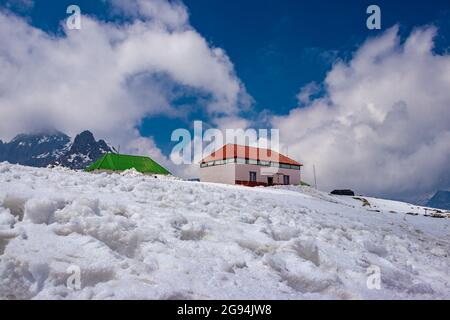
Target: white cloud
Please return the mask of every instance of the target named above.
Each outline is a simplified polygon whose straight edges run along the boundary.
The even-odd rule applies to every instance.
[[[312,96],[320,91],[320,88],[318,84],[314,82],[309,83],[303,87],[297,95],[297,99],[300,105],[310,104],[311,100],[311,96]]]
[[[248,96],[241,82],[235,74],[233,66],[223,49],[210,47],[206,40],[189,25],[187,9],[181,3],[158,0],[142,1],[112,1],[114,8],[129,15],[133,19],[123,25],[101,22],[92,17],[82,16],[82,30],[66,30],[64,21],[60,22],[65,32],[59,37],[31,26],[24,18],[0,10],[0,118],[2,122],[0,129],[0,138],[9,139],[16,134],[49,127],[58,129],[72,135],[86,129],[92,130],[96,136],[105,138],[113,144],[132,150],[137,142],[150,145],[152,150],[157,149],[152,139],[144,142],[135,129],[144,117],[159,114],[175,115],[179,112],[186,113],[186,105],[179,111],[173,101],[186,92],[202,96],[202,104],[211,118],[237,116],[240,105],[248,106]]]
[[[224,132],[224,134],[227,129],[244,129],[244,130],[250,126],[250,120],[242,118],[243,117],[233,116],[216,118],[213,123],[216,125],[218,129]]]
[[[131,154],[144,155],[148,156],[154,160],[174,174],[184,174],[183,170],[174,165],[162,152],[157,146],[153,138],[149,137],[141,137],[136,133],[137,138],[130,140],[127,146],[127,149]]]
[[[110,2],[113,8],[118,13],[133,17],[153,19],[171,28],[175,29],[185,27],[188,23],[188,18],[189,18],[187,9],[181,1],[153,0],[111,0]]]
[[[360,47],[349,62],[337,62],[324,80],[325,96],[308,102],[307,107],[294,109],[286,116],[275,116],[272,120],[273,126],[281,129],[281,138],[288,147],[291,155],[305,162],[305,179],[312,182],[312,164],[317,166],[319,188],[326,189],[349,187],[358,192],[375,195],[413,198],[450,186],[450,55],[440,55],[433,52],[433,39],[438,31],[432,27],[417,28],[403,43],[398,34],[398,27],[393,27],[379,37],[370,39]]]

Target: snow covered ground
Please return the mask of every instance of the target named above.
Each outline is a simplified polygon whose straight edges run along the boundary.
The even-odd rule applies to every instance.
[[[41,169],[0,163],[0,298],[23,299],[294,299],[450,299],[450,220],[448,214],[398,202],[362,197],[358,198],[333,196],[308,188],[251,188],[181,181],[173,178],[144,176],[132,171],[122,174],[93,174],[69,171],[61,168]],[[79,272],[80,288],[72,286]],[[378,271],[381,278],[380,289],[376,289]],[[445,218],[430,217],[436,213]]]

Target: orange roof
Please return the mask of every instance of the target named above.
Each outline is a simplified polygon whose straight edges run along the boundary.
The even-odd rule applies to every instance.
[[[201,162],[202,163],[219,160],[223,160],[233,158],[240,158],[263,161],[269,161],[278,163],[283,164],[288,164],[293,165],[302,166],[302,164],[294,160],[275,151],[269,149],[246,146],[234,144],[227,144],[222,147],[203,159]]]

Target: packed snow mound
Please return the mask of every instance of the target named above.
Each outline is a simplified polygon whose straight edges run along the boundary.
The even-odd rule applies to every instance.
[[[423,299],[450,298],[450,219],[437,219],[425,215],[426,209],[397,202],[364,197],[370,206],[362,200],[349,197],[332,196],[310,188],[251,188],[184,181],[162,176],[157,178],[132,172],[118,174],[73,172],[56,168],[34,168],[0,163],[0,298],[15,299],[377,299]]]

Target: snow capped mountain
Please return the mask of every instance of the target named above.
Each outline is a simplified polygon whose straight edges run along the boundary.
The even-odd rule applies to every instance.
[[[63,151],[70,143],[70,138],[63,133],[57,131],[52,132],[29,134],[19,134],[14,139],[7,143],[0,143],[0,161],[7,161],[11,163],[15,163],[29,166],[44,167],[50,164],[58,159]]]
[[[236,186],[184,181],[171,177],[152,177],[129,171],[121,174],[89,173],[61,168],[36,168],[0,163],[0,298],[48,299],[350,299],[450,299],[450,220],[448,211],[436,216],[438,211],[405,203],[365,197],[334,196],[306,187],[251,188]]]
[[[112,152],[114,150],[103,140],[96,141],[93,135],[90,131],[84,131],[77,135],[74,140],[67,152],[64,152],[53,164],[59,165],[73,169],[83,169],[94,162],[98,159],[104,154],[108,152]]]
[[[48,132],[31,134],[20,134],[8,143],[0,142],[0,161],[7,161],[14,164],[19,164],[36,167],[45,167],[49,165],[59,165],[74,169],[82,169],[94,162],[105,153],[113,151],[113,149],[107,145],[104,140],[96,141],[92,133],[87,130],[76,136],[73,142],[66,134],[56,131],[52,132]]]

